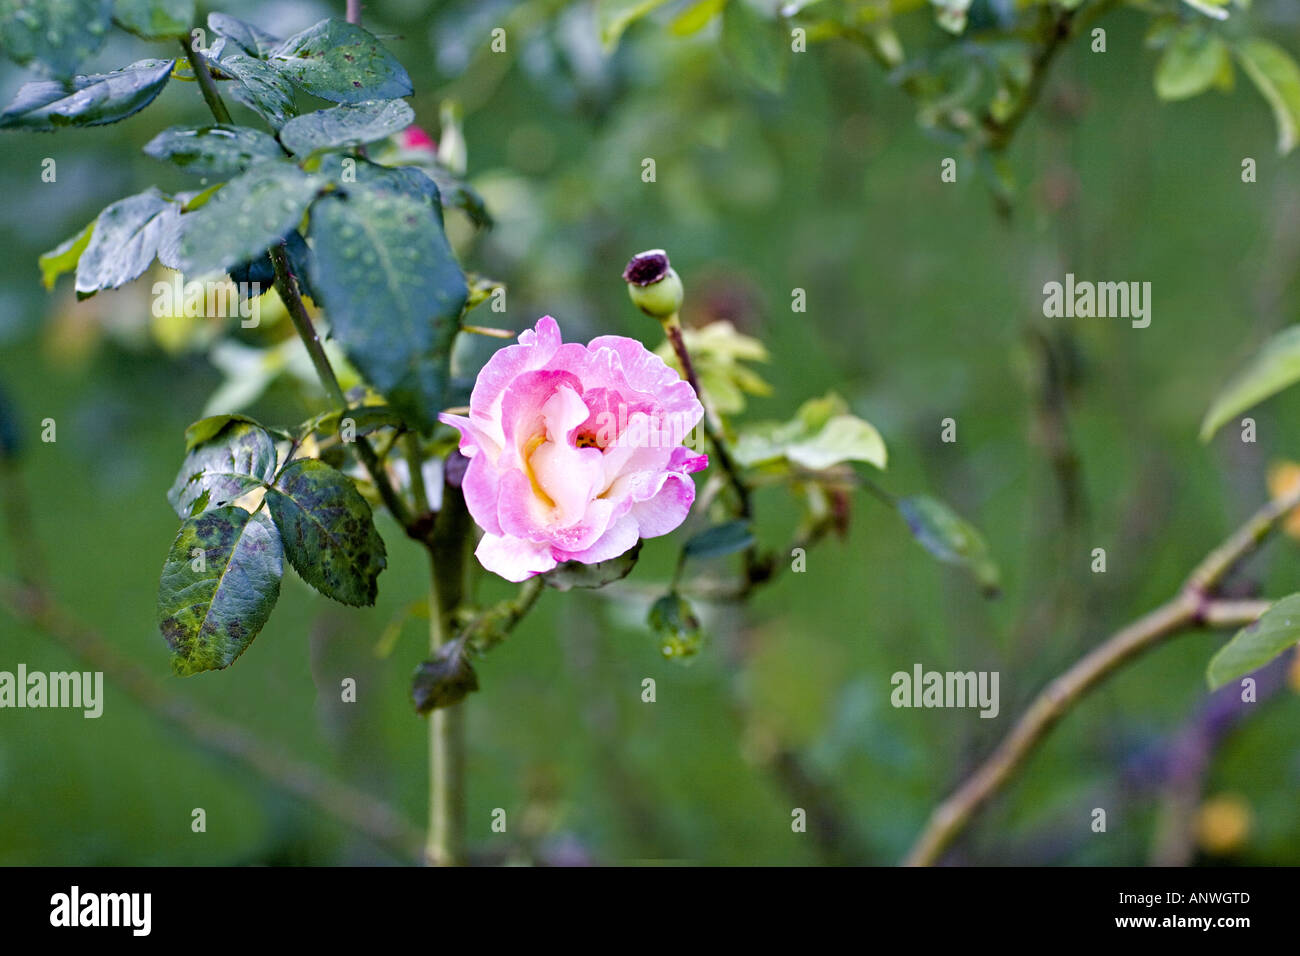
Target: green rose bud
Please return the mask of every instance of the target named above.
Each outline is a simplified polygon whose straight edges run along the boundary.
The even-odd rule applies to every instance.
[[[632,257],[624,271],[623,277],[627,283],[631,300],[643,312],[661,321],[668,320],[677,314],[681,306],[684,294],[682,282],[671,266],[665,250],[650,250]]]

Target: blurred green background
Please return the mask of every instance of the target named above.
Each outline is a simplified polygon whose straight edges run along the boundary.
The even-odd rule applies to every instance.
[[[1243,445],[1234,426],[1202,446],[1196,428],[1216,388],[1300,307],[1300,185],[1295,158],[1277,158],[1269,110],[1246,84],[1170,106],[1155,99],[1143,17],[1126,9],[1107,15],[1108,52],[1074,41],[1008,155],[1020,189],[1007,220],[964,155],[956,185],[939,182],[940,159],[954,153],[919,129],[912,104],[858,48],[833,42],[794,56],[781,94],[754,88],[719,50],[714,30],[678,39],[658,19],[636,24],[612,57],[601,51],[591,4],[371,0],[364,20],[411,70],[418,122],[437,138],[443,99],[462,104],[470,177],[498,221],[488,235],[451,223],[464,264],[508,284],[508,313],[474,317],[518,330],[551,313],[572,341],[612,332],[659,344],[658,328],[630,307],[619,274],[631,253],[664,246],[688,285],[687,324],[725,317],[769,346],[772,395],[751,400],[749,419],[786,419],[802,401],[835,389],[882,431],[891,451],[886,488],[941,496],[982,529],[1004,573],[1004,595],[988,602],[960,571],[934,563],[892,512],[859,493],[847,538],[828,540],[745,609],[704,609],[711,642],[689,666],[665,661],[642,623],[645,610],[595,594],[549,592],[509,640],[478,665],[482,690],[468,701],[468,838],[476,861],[749,863],[896,862],[939,799],[995,744],[1032,695],[1087,648],[1171,594],[1197,559],[1265,499],[1267,465],[1300,454],[1300,393],[1290,392],[1257,409],[1258,442]],[[39,539],[63,603],[172,691],[388,800],[418,825],[425,817],[425,722],[407,702],[411,670],[427,654],[422,622],[409,621],[388,658],[375,654],[381,631],[424,593],[423,555],[383,518],[390,558],[376,609],[352,611],[315,596],[290,573],[267,629],[230,671],[175,679],[153,615],[159,568],[178,523],[163,497],[182,459],[182,433],[223,379],[202,349],[164,348],[150,332],[148,281],[76,305],[68,280],[44,294],[35,260],[116,199],[147,187],[194,188],[139,150],[164,125],[207,121],[195,88],[174,81],[150,109],[107,129],[3,137],[0,384],[18,410]],[[1194,633],[1169,641],[1084,700],[950,856],[977,863],[1300,863],[1300,703],[1291,681],[1212,742],[1204,771],[1187,778],[1187,748],[1208,719],[1204,665],[1226,634]],[[336,863],[388,861],[385,853],[240,768],[211,757],[110,686],[101,720],[72,711],[0,710],[0,864]],[[919,663],[928,669],[1000,671],[1001,714],[892,708],[890,675]],[[1044,320],[1041,286],[1072,271],[1080,279],[1152,282],[1151,327],[1114,319]],[[63,670],[75,662],[47,638],[0,612],[0,669]],[[342,3],[233,0],[218,7],[282,35],[341,11]],[[1281,539],[1250,564],[1235,592],[1281,596],[1300,586],[1297,544]],[[310,413],[316,397],[284,378],[251,406],[259,420],[289,426]],[[797,505],[776,488],[758,496],[760,540],[778,548],[797,520]],[[1257,3],[1265,36],[1300,52],[1300,3]],[[677,540],[648,541],[632,580],[650,588],[670,573]],[[92,65],[107,68],[160,52],[118,32]],[[818,806],[834,825],[829,835],[791,832],[791,808]],[[8,64],[0,72],[6,103],[25,75]],[[10,574],[32,557],[5,546],[0,571]],[[339,680],[357,678],[358,703],[338,705]],[[494,26],[508,28],[508,53],[487,51]],[[1191,813],[1200,839],[1168,843]],[[924,13],[911,30],[925,43],[940,37]],[[1242,157],[1258,160],[1258,182],[1241,182]],[[956,419],[958,442],[940,442],[940,420]],[[1107,573],[1089,571],[1094,547],[1107,549]],[[57,420],[57,443],[40,443],[43,418]],[[791,313],[792,289],[807,290],[807,313]],[[207,810],[207,833],[190,832],[194,807]],[[1107,809],[1107,833],[1091,832],[1094,807]],[[490,831],[494,808],[508,811],[507,833]],[[57,183],[41,182],[43,158],[57,160]],[[657,680],[657,702],[641,702],[643,678]],[[641,181],[642,158],[656,159],[657,182]]]

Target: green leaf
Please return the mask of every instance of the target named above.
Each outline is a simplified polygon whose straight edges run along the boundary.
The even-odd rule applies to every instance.
[[[493,224],[493,220],[482,197],[464,181],[439,164],[434,164],[425,170],[429,178],[436,184],[443,207],[452,207],[461,209],[469,218],[474,225],[480,228],[490,228]]]
[[[468,293],[466,280],[454,258],[435,212],[425,202],[356,184],[344,194],[324,197],[313,206],[309,235],[314,251],[311,284],[330,318],[333,334],[357,369],[409,421],[423,429],[431,428],[441,404],[448,373],[451,346]]]
[[[744,411],[747,403],[746,395],[766,395],[771,393],[771,386],[743,362],[767,362],[768,353],[760,340],[740,333],[729,320],[716,320],[700,328],[682,329],[682,336],[703,392],[713,409],[723,415],[737,415]],[[671,342],[665,341],[655,351],[671,367],[681,374],[681,366]]]
[[[289,436],[269,428],[246,416],[237,414],[216,414],[196,421],[187,427],[185,434],[187,453],[200,445],[209,441],[221,432],[232,422],[243,423],[265,431],[275,437],[288,438]]]
[[[356,182],[377,190],[403,195],[426,202],[437,212],[440,222],[442,213],[441,193],[436,183],[421,169],[414,166],[386,167],[361,159],[355,167]]]
[[[174,64],[173,60],[140,60],[117,72],[76,77],[69,87],[54,81],[39,81],[23,84],[15,98],[0,116],[0,128],[48,131],[74,126],[94,126],[117,122],[141,110],[156,98],[166,84]]]
[[[990,554],[983,538],[975,528],[938,500],[924,495],[900,498],[895,505],[916,539],[926,550],[943,562],[963,566],[972,573],[986,596],[996,596],[1000,590],[1000,572]]]
[[[318,150],[359,146],[385,138],[409,126],[415,119],[413,109],[402,99],[369,101],[322,110],[300,116],[287,122],[280,132],[281,143],[296,155],[305,156]]]
[[[326,19],[288,38],[270,54],[268,62],[300,88],[323,99],[339,103],[358,103],[369,100],[395,99],[411,95],[413,90],[409,76],[398,60],[392,56],[372,34],[360,27],[337,19]]]
[[[341,155],[325,155],[320,158],[319,172],[330,177],[332,181],[344,191],[359,185],[378,191],[407,196],[427,203],[437,214],[438,220],[442,222],[442,197],[438,186],[431,177],[427,167],[411,165],[386,166],[366,158]]]
[[[542,576],[544,583],[560,591],[568,591],[574,588],[595,589],[624,578],[632,571],[638,559],[642,544],[639,540],[629,551],[608,560],[591,564],[574,561],[564,562]]]
[[[887,451],[883,440],[876,429],[867,422],[848,413],[846,404],[837,395],[832,394],[811,400],[802,406],[794,419],[786,423],[760,423],[746,428],[735,445],[734,456],[739,463],[746,466],[784,458],[790,462],[812,470],[822,470],[846,461],[863,461],[883,470],[887,463]]]
[[[1300,380],[1300,326],[1293,326],[1284,330],[1269,341],[1244,369],[1231,379],[1214,400],[1203,421],[1200,432],[1201,441],[1208,441],[1221,426],[1242,412]]]
[[[169,162],[188,172],[204,176],[228,177],[239,173],[257,163],[283,157],[283,152],[272,136],[258,130],[245,127],[212,125],[196,127],[173,126],[159,133],[143,149],[145,154],[161,161]]]
[[[1300,68],[1285,50],[1271,42],[1257,38],[1247,38],[1236,44],[1235,51],[1243,69],[1272,109],[1278,130],[1278,152],[1285,155],[1296,146],[1300,132]]]
[[[221,13],[214,12],[209,14],[207,21],[209,28],[220,37],[224,37],[251,56],[264,60],[282,41],[263,30],[238,18]]]
[[[788,460],[813,470],[821,470],[846,461],[863,461],[882,469],[886,466],[887,453],[883,440],[875,428],[867,422],[854,416],[845,414],[832,417],[821,430],[811,437],[789,445],[784,452]]]
[[[1207,669],[1207,680],[1211,689],[1216,689],[1267,664],[1300,640],[1300,594],[1293,594],[1277,602],[1254,622],[1241,629],[1212,658]]]
[[[289,161],[268,161],[257,165],[230,181],[199,210],[181,216],[179,256],[185,272],[201,274],[227,270],[260,254],[296,227],[325,181],[322,177],[305,173]]]
[[[101,47],[110,26],[112,0],[0,0],[0,47],[9,58],[22,65],[38,64],[55,78],[64,79],[72,77],[80,65]]]
[[[145,39],[160,39],[184,37],[188,34],[195,17],[195,0],[115,0],[113,8],[114,19],[125,29]]]
[[[274,479],[278,455],[271,434],[261,426],[236,416],[230,416],[229,420],[206,440],[190,443],[191,439],[212,430],[201,420],[187,430],[187,455],[167,497],[178,515],[185,518],[227,505],[256,488],[267,485]]]
[[[784,85],[789,59],[788,35],[774,22],[763,17],[745,0],[729,0],[723,11],[722,47],[732,62],[749,81],[772,93],[780,92]]]
[[[706,560],[727,555],[741,551],[751,546],[755,540],[748,520],[733,520],[707,529],[695,535],[687,541],[683,548],[683,553],[686,558]]]
[[[421,663],[417,668],[412,681],[412,700],[418,713],[426,714],[433,710],[454,705],[479,688],[477,675],[460,642],[452,641],[443,645],[435,657]]]
[[[155,188],[112,204],[104,209],[96,219],[93,232],[77,264],[75,289],[78,296],[84,298],[100,290],[117,288],[137,278],[146,271],[155,258],[162,238],[178,208],[176,204],[163,196]]]
[[[328,436],[340,436],[342,426],[345,421],[351,420],[355,435],[366,435],[383,428],[393,428],[402,427],[403,418],[388,406],[380,404],[356,406],[342,411],[336,410],[322,414],[308,423],[307,427],[312,432]]]
[[[233,82],[228,84],[231,97],[254,111],[264,119],[276,130],[280,129],[297,111],[293,88],[289,81],[267,63],[241,53],[234,53],[223,56],[217,63],[217,72],[230,78]]]
[[[1216,36],[1198,28],[1186,27],[1176,32],[1161,56],[1155,75],[1155,88],[1158,96],[1165,100],[1179,100],[1198,95],[1208,89],[1218,81],[1224,69],[1231,70],[1231,56],[1226,44]]]
[[[607,53],[616,48],[623,34],[630,25],[664,4],[667,0],[598,0],[596,10],[601,42]]]
[[[670,592],[656,601],[650,609],[647,620],[649,626],[659,639],[661,652],[666,659],[681,661],[695,656],[702,647],[703,635],[698,621],[690,604],[676,592]]]
[[[89,242],[95,227],[95,221],[91,221],[82,231],[66,240],[54,249],[41,255],[37,260],[42,274],[42,283],[46,290],[52,290],[58,278],[64,274],[75,271],[80,258]]]
[[[708,24],[723,8],[728,0],[697,0],[674,18],[670,25],[670,31],[676,36],[687,36],[697,32]]]
[[[1191,8],[1205,15],[1217,20],[1226,20],[1230,14],[1226,8],[1228,0],[1182,0]]]
[[[224,507],[184,520],[162,570],[158,598],[158,625],[172,653],[172,669],[181,676],[228,667],[243,653],[267,621],[279,594],[282,571],[282,551],[277,531],[265,514],[253,515],[239,507]]]
[[[288,463],[266,495],[267,504],[280,534],[290,563],[308,584],[332,599],[354,606],[373,605],[377,592],[377,578],[386,566],[385,544],[374,526],[371,508],[345,475],[317,459],[298,459]]]

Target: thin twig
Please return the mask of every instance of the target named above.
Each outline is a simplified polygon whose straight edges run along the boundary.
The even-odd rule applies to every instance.
[[[989,136],[988,147],[994,151],[1002,151],[1008,146],[1018,128],[1036,104],[1042,93],[1052,65],[1070,39],[1116,5],[1117,0],[1100,0],[1086,8],[1062,9],[1053,16],[1044,11],[1044,16],[1050,16],[1046,23],[1043,44],[1032,62],[1029,79],[1016,105],[1009,114],[998,120],[987,111],[982,118],[982,123]]]
[[[0,577],[0,600],[12,616],[46,635],[91,669],[99,671],[147,712],[170,728],[177,729],[200,746],[246,767],[276,787],[312,805],[407,861],[419,860],[424,835],[384,801],[343,782],[273,746],[264,743],[243,728],[164,689],[146,670],[120,656],[103,636],[58,607],[44,589],[23,585]]]
[[[715,451],[719,466],[725,474],[737,497],[740,516],[744,518],[752,518],[752,504],[750,492],[731,456],[720,426],[715,420],[710,409],[706,405],[701,423]],[[682,368],[687,380],[703,404],[703,392],[683,337],[680,321],[674,316],[664,323],[666,334]]]
[[[1174,598],[1112,635],[1045,688],[985,762],[933,811],[928,823],[904,860],[905,865],[932,865],[978,811],[1013,776],[1055,724],[1092,688],[1133,658],[1168,637],[1198,626],[1229,627],[1248,625],[1266,609],[1269,602],[1212,600],[1209,595],[1239,563],[1252,553],[1287,514],[1300,505],[1300,490],[1269,502],[1200,562]]]
[[[188,34],[179,41],[193,70],[202,94],[217,123],[232,125],[232,118],[220,96],[203,54],[196,51],[190,38]]]
[[[684,339],[679,317],[674,314],[662,322],[665,332],[682,368],[683,373],[704,407],[702,426],[713,450],[717,461],[737,499],[738,516],[745,521],[753,522],[753,510],[751,492],[731,454],[721,424],[715,420],[712,410],[708,407]],[[770,575],[770,567],[759,557],[756,545],[751,544],[744,552],[744,582],[747,590]]]
[[[31,506],[14,461],[3,462],[3,473],[14,480],[5,483],[6,523],[10,542],[22,570],[19,582],[0,576],[0,602],[12,616],[48,636],[83,663],[97,671],[168,727],[179,729],[198,744],[247,767],[277,787],[313,805],[408,861],[417,860],[424,836],[385,802],[335,779],[315,767],[262,742],[236,724],[196,706],[165,688],[141,667],[120,655],[100,633],[80,622],[59,606],[47,582],[41,545],[36,535]]]

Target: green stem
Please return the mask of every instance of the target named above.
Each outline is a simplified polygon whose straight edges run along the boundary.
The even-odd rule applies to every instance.
[[[290,270],[285,244],[281,242],[271,247],[270,254],[275,272],[275,286],[306,349],[321,382],[331,400],[344,412],[349,408],[348,402],[299,293],[296,282]],[[409,536],[420,540],[420,535],[405,504],[395,491],[379,458],[365,436],[358,435],[354,442],[359,456],[365,465],[385,505]]]
[[[742,479],[738,468],[732,459],[719,423],[715,420],[711,410],[706,405],[702,422],[706,435],[715,451],[718,461],[736,495],[741,516],[747,518],[752,517],[752,503],[749,490]],[[681,325],[677,315],[673,315],[663,322],[669,341],[682,367],[687,380],[703,404],[703,392],[683,337]]]
[[[410,537],[421,542],[428,550],[430,562],[430,652],[435,655],[442,646],[454,613],[463,598],[464,554],[469,534],[468,516],[458,489],[444,488],[444,506],[431,534],[421,527],[393,487],[381,461],[366,437],[358,435],[354,444],[386,507]],[[425,862],[432,865],[453,865],[461,859],[464,795],[463,717],[458,708],[436,709],[430,716],[429,744],[430,778],[429,821],[424,852]],[[306,349],[320,381],[331,400],[344,412],[350,406],[308,313],[291,270],[284,241],[269,248],[277,290]],[[210,111],[219,123],[232,123],[202,56],[196,53],[188,37],[181,40]],[[418,438],[410,435],[407,446],[418,515],[427,509]],[[347,0],[347,19],[353,23],[360,23],[360,0]]]
[[[1115,6],[1118,0],[1100,0],[1085,9],[1064,9],[1053,15],[1045,14],[1042,45],[1032,63],[1029,81],[1011,113],[999,121],[986,112],[983,118],[983,124],[989,136],[988,146],[995,151],[1002,151],[1007,147],[1021,124],[1038,101],[1045,86],[1052,64],[1071,38]]]
[[[427,840],[425,851],[426,865],[437,866],[455,865],[456,857],[454,842],[453,782],[451,773],[452,759],[452,727],[448,718],[456,708],[438,708],[429,714],[428,747],[429,790]],[[445,641],[445,615],[438,598],[440,587],[436,561],[431,556],[430,567],[429,614],[430,656],[435,657]]]
[[[463,854],[465,760],[463,710],[459,705],[432,710],[429,716],[429,818],[425,856],[428,865],[445,866],[460,864]],[[455,612],[464,599],[467,548],[471,525],[461,492],[444,480],[443,500],[428,541],[430,564],[429,616],[430,620],[430,656],[434,658],[451,637]]]
[[[320,381],[334,404],[344,411],[348,406],[348,402],[299,293],[289,265],[285,244],[280,242],[270,248],[270,255],[275,271],[275,286],[307,351]]]
[[[753,512],[751,493],[730,453],[720,422],[716,421],[711,409],[704,402],[704,394],[684,339],[678,314],[674,314],[661,321],[665,332],[687,380],[704,406],[704,413],[701,424],[714,452],[717,464],[722,470],[736,497],[739,517],[752,522]],[[751,545],[744,553],[745,582],[748,587],[766,577],[768,573],[759,557],[756,545]]]
[[[218,92],[204,56],[195,50],[190,36],[186,35],[179,41],[193,70],[202,94],[215,119],[221,124],[232,125],[232,119]]]
[[[419,436],[412,432],[407,432],[403,437],[406,448],[407,460],[411,478],[411,488],[414,500],[415,514],[419,515],[426,513],[429,509],[429,499],[423,473],[423,455],[419,442]]]
[[[544,589],[543,576],[537,575],[524,582],[515,596],[500,602],[478,615],[464,630],[461,636],[476,653],[484,653],[498,645],[531,609]]]

